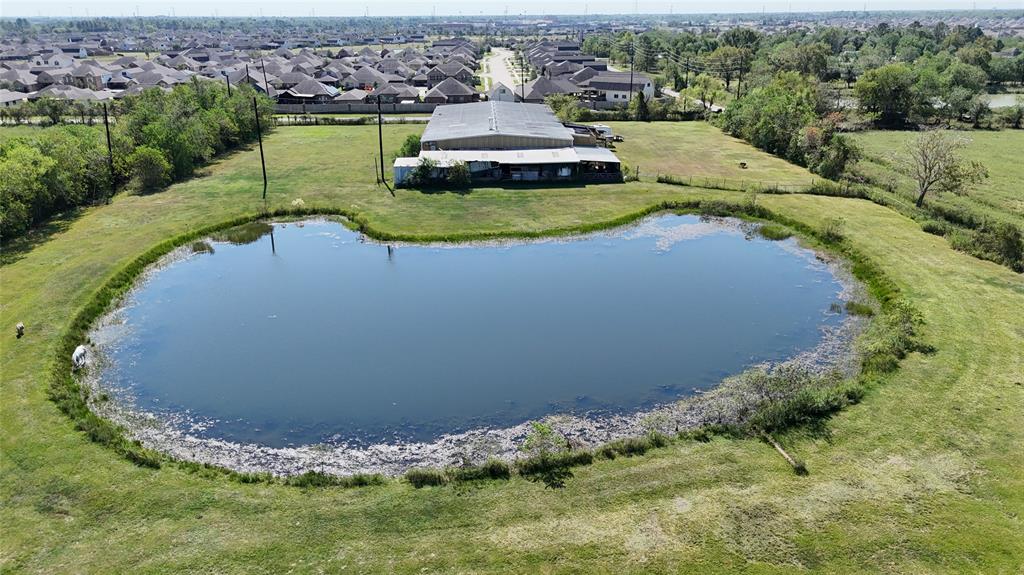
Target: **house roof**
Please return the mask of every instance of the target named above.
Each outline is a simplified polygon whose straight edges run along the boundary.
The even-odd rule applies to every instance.
[[[450,77],[439,83],[427,93],[426,97],[446,96],[471,95],[476,94],[474,90],[454,78]]]
[[[629,91],[642,89],[651,82],[650,78],[644,74],[636,73],[633,78],[632,87],[630,87],[630,72],[600,72],[588,80],[581,82],[581,85],[588,86],[593,89],[600,90],[606,90]]]
[[[543,100],[547,95],[558,94],[569,94],[581,91],[576,85],[566,80],[556,79],[551,79],[541,76],[525,84],[525,98],[528,100]]]
[[[353,89],[342,93],[335,98],[336,101],[355,102],[364,102],[366,99],[369,93],[360,89]]]
[[[436,108],[421,138],[422,142],[434,142],[475,137],[501,135],[543,138],[562,141],[568,146],[572,146],[573,140],[572,132],[560,123],[548,106],[540,104],[531,104],[495,101],[440,106]]]
[[[294,97],[308,97],[324,96],[332,98],[338,95],[338,91],[332,87],[326,85],[311,78],[309,78],[289,88],[285,93]]]

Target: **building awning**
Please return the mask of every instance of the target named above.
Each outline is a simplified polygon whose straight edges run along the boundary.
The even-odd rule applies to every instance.
[[[600,147],[581,147],[574,148],[578,157],[581,162],[598,162],[619,164],[621,162],[612,151],[606,148]]]
[[[568,147],[564,148],[508,150],[425,150],[420,152],[419,157],[396,158],[394,167],[415,167],[421,158],[429,158],[435,161],[438,167],[447,167],[457,162],[471,163],[476,162],[491,162],[504,165],[576,164],[580,162],[599,162],[619,164],[620,162],[613,152],[605,148],[583,147]]]

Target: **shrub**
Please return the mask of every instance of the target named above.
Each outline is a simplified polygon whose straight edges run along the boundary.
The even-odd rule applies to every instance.
[[[383,485],[387,480],[379,474],[356,474],[349,476],[333,475],[311,470],[299,475],[288,477],[285,481],[286,485],[301,487],[328,487],[332,486],[345,487],[359,487],[375,485]]]
[[[838,183],[828,180],[815,180],[803,193],[826,196],[869,199],[868,192],[862,186],[854,185],[849,182]]]
[[[127,161],[133,182],[139,191],[150,191],[162,188],[171,182],[171,166],[161,151],[148,146],[139,146],[129,156]]]
[[[950,225],[941,221],[929,219],[921,223],[922,230],[927,233],[940,236],[945,236],[951,229]]]
[[[468,165],[464,162],[459,161],[452,164],[447,171],[447,180],[450,186],[454,189],[467,189],[471,184],[471,174]]]
[[[977,231],[975,243],[979,251],[997,262],[1007,266],[1018,272],[1024,271],[1024,242],[1020,229],[1010,223],[998,222],[993,224],[987,224]]]
[[[503,461],[495,459],[490,459],[486,463],[476,466],[467,466],[449,469],[447,473],[451,481],[461,482],[485,480],[506,480],[510,479],[512,473],[512,469],[510,465]]]
[[[847,301],[845,304],[845,310],[852,315],[865,316],[869,317],[874,315],[874,309],[869,305],[864,303],[852,301]]]
[[[946,237],[952,247],[976,257],[1004,265],[1018,272],[1024,271],[1024,240],[1019,229],[1008,223],[1001,222],[993,224],[986,223],[976,230],[955,229],[947,233]]]
[[[436,469],[420,468],[408,470],[404,476],[407,481],[417,489],[427,486],[438,486],[446,484],[448,480],[444,472]]]
[[[418,157],[421,149],[421,140],[419,135],[411,134],[405,140],[399,150],[398,155],[400,157]]]
[[[613,441],[606,444],[597,449],[597,455],[607,459],[614,459],[619,455],[629,457],[637,455],[641,455],[652,449],[667,446],[670,440],[665,436],[657,432],[653,432],[641,437],[629,438]]]
[[[416,166],[407,177],[403,185],[407,187],[424,187],[432,185],[434,180],[434,172],[437,167],[437,162],[431,158],[425,157],[421,157]]]
[[[546,452],[517,462],[517,467],[521,476],[532,482],[543,482],[547,488],[561,488],[565,486],[565,481],[573,477],[571,467],[591,464],[593,460],[593,453],[585,450],[576,450],[555,454]]]
[[[786,227],[776,224],[769,223],[760,226],[758,229],[759,234],[766,239],[771,240],[783,240],[792,236],[792,232]]]
[[[541,455],[566,451],[569,447],[567,439],[553,429],[551,425],[541,422],[531,422],[531,429],[520,449],[532,455]]]
[[[844,239],[843,228],[846,222],[841,218],[827,218],[822,224],[817,233],[823,241],[827,243],[838,243]]]

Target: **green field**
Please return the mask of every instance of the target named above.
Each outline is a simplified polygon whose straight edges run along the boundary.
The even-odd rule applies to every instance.
[[[1006,130],[1001,132],[979,131],[950,133],[970,140],[963,156],[982,163],[989,170],[989,178],[965,196],[948,195],[927,197],[926,202],[965,207],[994,218],[1005,219],[1024,227],[1024,162],[1022,158],[1024,147],[1024,130]],[[864,150],[864,158],[859,167],[866,173],[878,179],[884,179],[891,176],[896,178],[898,192],[908,200],[914,199],[914,184],[904,168],[907,146],[918,134],[911,132],[889,132],[875,131],[854,135],[855,140]]]
[[[1005,268],[952,250],[944,239],[922,232],[917,222],[868,201],[805,195],[762,195],[757,201],[783,216],[814,226],[841,215],[849,244],[881,267],[926,318],[921,337],[937,351],[908,357],[897,372],[879,379],[863,401],[829,420],[827,434],[783,437],[811,472],[797,477],[772,449],[757,441],[716,439],[708,443],[678,442],[640,457],[602,461],[578,470],[562,491],[523,480],[419,489],[398,481],[380,487],[302,489],[273,484],[246,485],[170,467],[143,469],[84,437],[46,397],[46,375],[57,340],[92,293],[123,265],[167,237],[262,209],[259,153],[249,150],[222,159],[197,177],[152,195],[119,197],[4,248],[0,325],[11,330],[0,341],[0,451],[0,568],[5,572],[63,573],[172,572],[263,573],[607,572],[774,573],[1020,573],[1024,558],[1024,352],[1024,278]],[[372,151],[376,149],[376,126],[282,128],[266,139],[271,208],[288,206],[294,200],[353,212],[378,231],[406,235],[529,233],[600,224],[665,201],[704,198],[743,201],[744,193],[642,183],[547,189],[481,189],[465,195],[397,191],[395,196],[374,185]],[[627,138],[618,151],[625,161],[655,173],[734,175],[745,160],[744,177],[801,180],[808,173],[755,150],[701,123],[615,125]],[[395,125],[385,127],[387,151],[423,126]],[[17,320],[28,325],[25,339],[12,337]]]
[[[694,176],[694,185],[700,183],[706,178],[723,187],[742,189],[744,184],[768,186],[809,186],[817,177],[805,169],[753,148],[741,140],[726,135],[710,124],[702,122],[675,123],[671,122],[640,123],[630,122],[609,122],[614,133],[623,135],[624,142],[616,145],[616,151],[625,163],[641,169],[641,178],[653,180],[659,174],[687,177]],[[740,162],[746,162],[747,169],[741,168]]]

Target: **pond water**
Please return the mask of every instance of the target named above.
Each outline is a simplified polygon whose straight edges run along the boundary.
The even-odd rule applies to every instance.
[[[990,108],[995,109],[1012,107],[1024,99],[1024,95],[1011,93],[1005,93],[1001,94],[987,94],[983,96],[988,102]]]
[[[101,385],[139,410],[164,414],[195,436],[277,447],[325,442],[356,444],[397,441],[424,441],[473,428],[510,426],[549,414],[627,413],[661,404],[709,387],[754,364],[785,359],[815,347],[823,338],[823,327],[842,322],[834,307],[843,288],[827,267],[793,241],[766,241],[738,222],[666,214],[620,230],[561,240],[465,245],[382,245],[329,220],[274,225],[272,234],[243,245],[212,241],[213,252],[195,254],[150,273],[114,315],[118,322],[102,347],[106,360]]]

